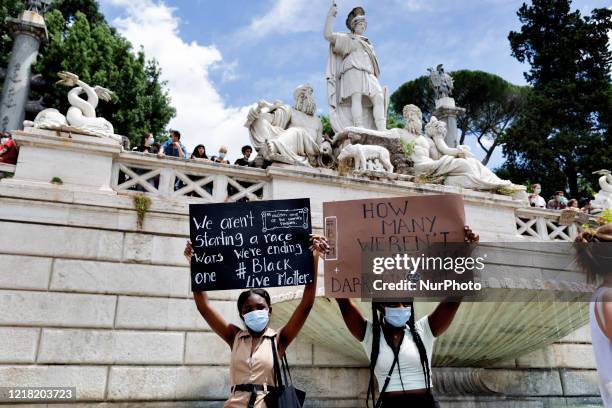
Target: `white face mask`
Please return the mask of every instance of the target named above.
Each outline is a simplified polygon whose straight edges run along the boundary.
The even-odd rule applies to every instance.
[[[1,138],[0,140],[0,144],[5,144],[7,142],[8,138]]]
[[[223,152],[219,152],[218,157],[219,155],[219,158],[223,159],[225,157],[225,153]]]
[[[152,137],[151,136],[148,140],[149,145],[153,145],[154,143],[154,138]]]

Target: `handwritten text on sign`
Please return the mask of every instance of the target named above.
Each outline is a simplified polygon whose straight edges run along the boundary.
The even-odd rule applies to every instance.
[[[194,251],[191,265],[192,289],[196,291],[300,285],[312,282],[313,257],[309,250],[311,227],[309,199],[296,199],[233,203],[190,205],[190,233]]]
[[[462,242],[464,235],[463,229],[465,217],[462,196],[447,194],[445,195],[384,198],[328,202],[323,203],[325,234],[329,242],[330,250],[325,257],[325,291],[327,297],[361,297],[362,293],[361,271],[362,271],[362,253],[383,252],[398,254],[417,252],[433,243]]]

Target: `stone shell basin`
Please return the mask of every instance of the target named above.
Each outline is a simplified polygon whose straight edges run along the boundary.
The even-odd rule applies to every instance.
[[[484,367],[518,357],[556,341],[588,323],[588,300],[594,287],[586,282],[586,276],[577,270],[566,244],[547,244],[544,253],[541,247],[534,250],[532,243],[522,243],[523,247],[503,248],[503,256],[494,258],[500,263],[480,277],[484,287],[489,287],[488,298],[494,301],[463,302],[450,328],[435,341],[433,364],[437,366]],[[312,311],[300,334],[302,338],[352,358],[367,365],[368,359],[359,342],[352,337],[344,323],[335,300],[323,297],[323,288],[319,287],[316,301]],[[288,319],[298,303],[302,292],[278,287],[272,291],[273,302],[272,327],[280,327]],[[415,302],[415,311],[417,319],[429,314],[436,307],[437,302]],[[355,299],[364,314],[371,318],[371,303]],[[324,281],[320,275],[319,282]]]

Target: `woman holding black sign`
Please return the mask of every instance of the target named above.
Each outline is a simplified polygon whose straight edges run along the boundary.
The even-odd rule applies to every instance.
[[[273,348],[275,343],[278,360],[282,358],[288,346],[297,336],[308,316],[315,300],[319,256],[328,251],[327,241],[322,237],[314,235],[310,238],[312,243],[310,248],[314,257],[313,281],[305,286],[301,301],[286,324],[277,331],[268,327],[270,315],[272,311],[270,295],[265,289],[250,289],[241,293],[237,302],[239,314],[247,329],[244,330],[233,324],[227,322],[223,316],[210,304],[207,292],[193,292],[195,302],[199,311],[213,331],[221,337],[231,348],[230,369],[231,395],[224,404],[224,408],[266,408],[265,397],[275,386],[274,364],[275,354]],[[194,252],[191,242],[188,241],[184,253],[190,263]]]
[[[441,302],[431,314],[416,320],[412,301],[389,303],[372,302],[373,321],[368,321],[354,302],[350,299],[337,298],[344,322],[351,333],[362,345],[370,358],[370,379],[367,398],[371,398],[375,407],[404,407],[435,408],[439,406],[431,391],[431,360],[434,340],[449,327],[460,305],[460,300],[450,300]],[[478,242],[479,238],[466,225],[465,230],[465,242]],[[376,401],[374,393],[374,376],[376,378],[381,397]]]

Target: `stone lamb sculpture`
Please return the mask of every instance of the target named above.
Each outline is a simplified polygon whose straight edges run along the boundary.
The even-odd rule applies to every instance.
[[[368,168],[367,162],[370,160],[374,161],[379,160],[385,171],[392,173],[394,169],[390,161],[390,155],[388,150],[381,146],[373,145],[351,144],[343,148],[337,159],[340,162],[344,161],[350,158],[354,158],[354,170],[367,170]]]

